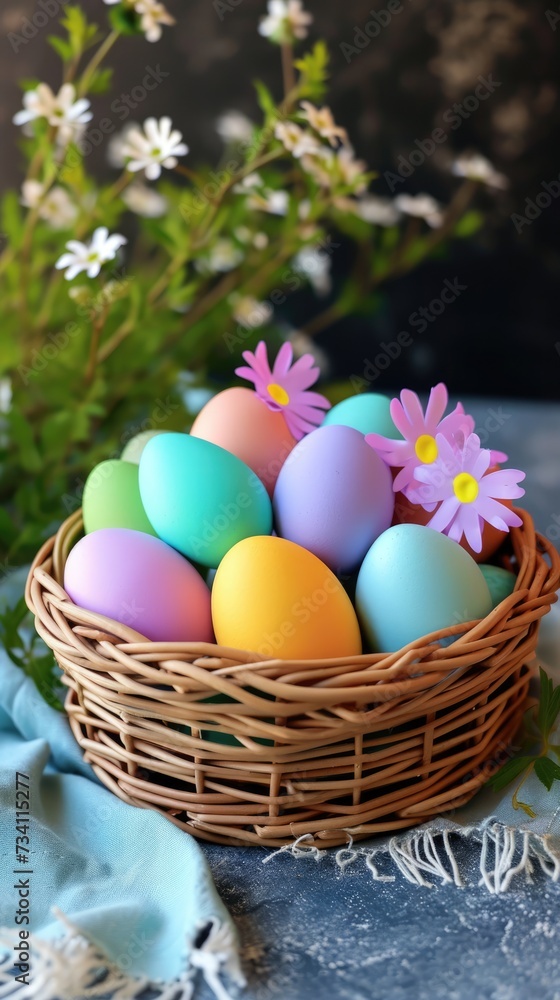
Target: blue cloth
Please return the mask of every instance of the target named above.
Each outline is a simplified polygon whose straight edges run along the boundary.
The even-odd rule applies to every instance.
[[[230,916],[218,897],[204,857],[196,841],[156,812],[128,806],[99,783],[90,767],[84,763],[65,715],[47,706],[31,680],[0,649],[0,853],[3,871],[0,882],[0,926],[15,928],[17,893],[11,886],[26,875],[12,875],[13,869],[31,867],[31,930],[43,938],[61,935],[61,926],[51,912],[54,904],[86,935],[99,945],[110,959],[132,975],[168,981],[178,978],[187,966],[191,944],[200,926],[213,920],[233,927]],[[30,866],[18,864],[15,857],[16,819],[16,771],[28,775],[31,799]],[[0,587],[0,602],[22,593],[24,574],[18,573]]]

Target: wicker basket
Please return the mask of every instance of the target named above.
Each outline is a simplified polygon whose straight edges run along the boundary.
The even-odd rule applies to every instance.
[[[560,581],[560,557],[549,541],[535,533],[531,516],[520,510],[523,526],[512,530],[501,562],[517,572],[516,590],[485,619],[464,625],[465,633],[445,648],[434,641],[457,632],[457,626],[427,636],[393,653],[314,661],[263,660],[256,654],[203,643],[154,643],[129,628],[74,605],[61,586],[66,556],[82,531],[81,511],[70,517],[38,553],[29,575],[25,599],[36,617],[36,627],[62,667],[68,691],[66,706],[74,734],[98,777],[126,802],[156,809],[199,838],[227,844],[283,845],[303,834],[312,834],[325,846],[347,843],[349,833],[356,839],[411,826],[466,803],[501,763],[523,715],[540,618],[548,611]]]

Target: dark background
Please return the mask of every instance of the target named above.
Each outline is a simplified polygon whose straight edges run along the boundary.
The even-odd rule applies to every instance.
[[[340,43],[353,44],[356,29],[370,19],[370,10],[384,10],[387,4],[360,0],[306,0],[305,6],[316,18],[310,37],[326,36],[331,52],[331,103],[337,119],[347,126],[356,150],[380,174],[371,191],[389,196],[384,171],[396,171],[399,155],[407,155],[436,128],[443,126],[449,137],[397,191],[428,192],[446,203],[459,182],[448,173],[452,155],[470,148],[485,154],[511,181],[507,192],[481,192],[479,201],[488,214],[486,227],[469,240],[453,243],[445,256],[386,286],[376,314],[340,322],[320,335],[319,343],[328,350],[335,375],[360,374],[366,358],[374,358],[379,344],[408,328],[409,315],[438,295],[446,278],[456,278],[468,288],[390,368],[390,388],[407,384],[422,391],[443,378],[453,392],[559,399],[560,337],[558,314],[560,196],[518,235],[512,217],[560,174],[558,84],[560,22],[549,23],[560,10],[557,0],[547,3],[517,0],[403,0],[401,12],[360,53],[347,62]],[[128,93],[141,80],[148,65],[170,73],[132,117],[142,121],[150,114],[171,114],[191,147],[191,162],[219,159],[223,147],[215,131],[215,120],[222,111],[236,107],[256,119],[252,80],[262,77],[280,97],[279,52],[255,30],[266,9],[265,0],[236,0],[220,14],[211,0],[169,0],[168,7],[178,20],[155,45],[135,37],[122,41],[115,57],[116,87],[109,99],[94,98],[95,118],[102,118],[115,94]],[[0,166],[2,187],[21,183],[13,114],[21,106],[17,80],[32,77],[59,85],[59,66],[45,39],[56,27],[56,19],[15,52],[8,39],[37,8],[30,0],[0,0]],[[491,75],[501,86],[454,131],[441,116],[473,92],[480,77]],[[285,313],[292,326],[304,325],[318,308],[308,293],[292,297]],[[103,23],[107,10],[101,0],[84,0],[89,15]],[[108,172],[104,147],[92,156],[95,171]],[[348,263],[345,251],[335,254],[335,292],[337,275]],[[373,388],[386,388],[382,374]]]

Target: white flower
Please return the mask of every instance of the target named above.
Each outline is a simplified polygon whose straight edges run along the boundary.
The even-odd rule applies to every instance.
[[[309,282],[317,295],[322,297],[328,294],[331,289],[331,279],[330,275],[331,259],[327,253],[309,245],[299,251],[292,262],[295,271],[305,277]]]
[[[236,110],[230,110],[222,114],[216,121],[216,131],[224,143],[240,143],[250,141],[253,133],[253,124],[249,118],[241,112]]]
[[[97,276],[105,262],[114,259],[119,248],[128,242],[126,238],[119,234],[110,235],[107,227],[100,227],[95,230],[90,244],[85,244],[76,240],[71,240],[66,243],[67,253],[63,254],[55,264],[56,269],[66,269],[65,278],[71,280],[83,271],[87,272],[88,277],[93,278]]]
[[[454,160],[451,170],[454,175],[463,177],[483,183],[491,187],[499,189],[506,189],[509,185],[508,179],[496,170],[489,160],[480,154],[476,153],[463,153]]]
[[[127,169],[133,172],[144,170],[146,177],[151,180],[159,178],[162,166],[172,170],[177,164],[177,157],[185,155],[189,152],[188,146],[182,142],[182,134],[177,130],[172,130],[172,119],[166,116],[157,121],[153,116],[144,121],[143,132],[138,128],[131,129],[122,147],[123,154],[127,160]]]
[[[431,196],[424,193],[416,195],[401,194],[396,197],[394,201],[395,208],[404,214],[414,217],[423,219],[433,228],[438,228],[442,225],[443,219],[443,215],[439,203]]]
[[[259,301],[250,296],[232,296],[230,300],[233,307],[232,313],[235,320],[241,325],[248,329],[257,328],[269,322],[273,314],[273,308],[269,302]]]
[[[26,180],[22,186],[21,204],[28,208],[38,208],[38,216],[50,224],[53,229],[67,229],[71,227],[77,217],[77,207],[72,201],[67,191],[61,186],[52,187],[44,196],[45,186],[36,180]]]
[[[256,210],[264,211],[274,215],[283,216],[287,214],[289,203],[289,196],[287,191],[283,190],[274,190],[265,188],[262,192],[256,192],[250,195],[247,201],[247,207]]]
[[[258,30],[261,35],[269,38],[279,44],[291,43],[296,39],[303,39],[307,37],[308,27],[313,21],[312,15],[305,11],[302,6],[301,0],[268,0],[268,15],[260,21]]]
[[[110,138],[107,145],[107,150],[106,159],[109,164],[116,169],[121,169],[125,166],[127,157],[124,152],[130,133],[141,129],[141,126],[136,122],[127,122],[122,129]]]
[[[275,137],[280,140],[286,150],[292,153],[295,158],[297,158],[320,151],[322,147],[314,136],[310,133],[303,130],[300,126],[293,122],[278,122],[275,128]]]
[[[342,127],[336,125],[331,110],[326,106],[321,108],[317,108],[308,101],[302,101],[300,106],[303,110],[303,116],[312,128],[320,135],[328,140],[331,146],[336,148],[340,142],[345,143],[349,142],[346,130]]]
[[[195,262],[196,269],[201,273],[206,274],[210,274],[218,272],[228,272],[237,266],[243,260],[243,254],[233,241],[225,237],[218,239],[207,255],[199,257]]]
[[[41,118],[46,118],[49,124],[58,129],[58,138],[61,142],[68,143],[83,131],[83,126],[93,118],[90,108],[90,102],[83,98],[75,100],[76,94],[75,87],[69,83],[62,86],[56,96],[47,84],[41,83],[36,89],[25,92],[23,100],[24,106],[13,118],[14,125],[24,125],[33,120]]]
[[[359,193],[365,190],[366,184],[365,172],[368,168],[364,161],[355,159],[354,150],[349,146],[344,146],[336,152],[328,148],[322,147],[314,153],[304,155],[301,162],[304,169],[323,187],[332,188],[342,185],[347,188],[351,188],[353,193]]]
[[[335,162],[336,170],[341,180],[345,185],[352,186],[355,191],[359,192],[365,188],[365,181],[361,179],[367,168],[365,161],[357,160],[351,147],[343,147],[335,155]]]
[[[168,201],[164,196],[141,182],[136,182],[124,190],[121,196],[123,200],[129,209],[138,215],[148,218],[156,218],[164,215],[168,207]]]
[[[386,227],[390,227],[397,224],[401,216],[394,203],[391,199],[372,195],[368,195],[359,199],[353,203],[353,210],[358,217],[369,223]]]
[[[5,414],[9,412],[11,408],[12,398],[12,384],[9,377],[0,378],[0,414]]]
[[[233,191],[236,193],[244,194],[248,191],[260,186],[262,186],[263,182],[261,175],[256,172],[254,172],[247,175],[239,182],[234,186]]]
[[[148,42],[156,42],[161,38],[162,32],[161,25],[175,25],[175,20],[167,10],[163,4],[154,0],[137,0],[134,4],[134,9],[140,16],[140,25]]]

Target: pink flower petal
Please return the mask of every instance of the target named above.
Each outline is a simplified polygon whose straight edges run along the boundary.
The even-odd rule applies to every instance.
[[[427,433],[434,435],[435,431],[445,412],[448,402],[448,392],[444,383],[438,383],[431,391],[427,405],[424,419]]]
[[[456,515],[459,506],[459,502],[455,496],[451,496],[444,500],[432,518],[428,523],[428,527],[441,532],[445,530]]]
[[[292,345],[288,342],[284,342],[279,351],[272,369],[272,373],[274,379],[278,379],[287,374],[293,359],[293,350]]]
[[[418,395],[414,392],[404,388],[401,392],[401,402],[415,436],[417,437],[425,432],[425,422],[421,404]]]
[[[390,405],[390,415],[396,427],[405,439],[410,439],[413,433],[413,429],[402,405],[398,399],[392,399]]]
[[[511,469],[494,471],[485,476],[480,483],[480,491],[484,496],[500,499],[516,499],[524,495],[525,490],[516,484],[525,479],[525,474],[519,470]]]

